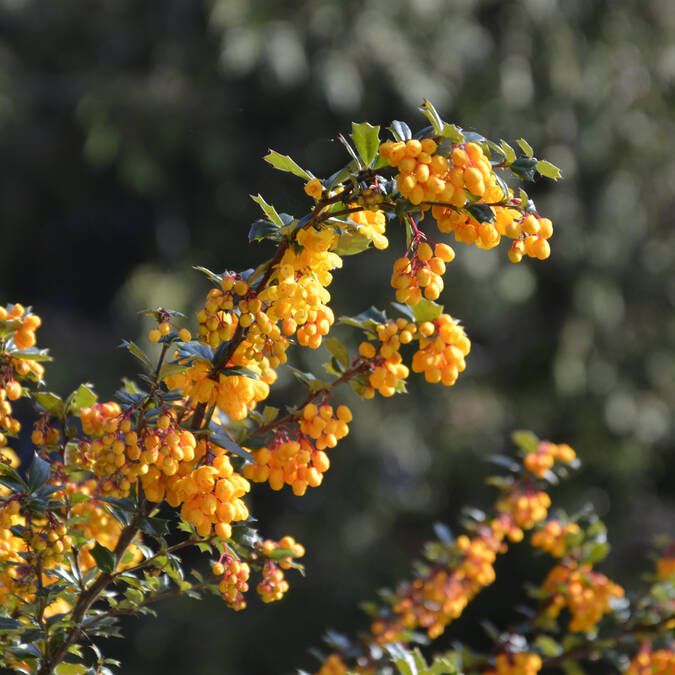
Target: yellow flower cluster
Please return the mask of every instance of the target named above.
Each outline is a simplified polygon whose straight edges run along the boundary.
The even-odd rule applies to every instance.
[[[292,246],[286,248],[280,260],[274,267],[268,284],[257,296],[268,305],[267,315],[273,323],[281,322],[283,333],[289,337],[298,332],[298,341],[305,346],[315,349],[319,347],[323,338],[328,332],[334,321],[333,313],[328,306],[330,295],[326,288],[332,281],[331,270],[342,266],[342,259],[331,250],[337,246],[338,238],[333,229],[318,229],[314,227],[300,229],[295,237],[300,250]]]
[[[404,318],[400,318],[395,321],[390,321],[385,324],[379,324],[376,328],[377,338],[380,342],[379,347],[368,341],[362,342],[359,347],[359,355],[370,363],[369,384],[365,391],[365,398],[372,398],[377,390],[383,397],[390,397],[396,392],[399,381],[405,380],[409,374],[409,368],[402,363],[402,357],[399,351],[401,345],[410,343],[418,331],[416,324]]]
[[[605,575],[593,571],[590,565],[581,565],[575,561],[569,561],[555,566],[548,574],[542,588],[551,594],[545,609],[546,614],[555,619],[562,609],[567,607],[572,617],[568,627],[571,632],[590,632],[607,612],[611,611],[610,602],[612,597],[618,598],[624,596],[624,589],[610,581]]]
[[[209,405],[215,405],[227,415],[229,419],[236,421],[245,419],[251,410],[255,408],[258,402],[265,400],[269,394],[269,384],[276,379],[276,373],[270,369],[258,379],[241,375],[227,375],[221,372],[212,376],[210,365],[207,361],[198,359],[186,371],[165,377],[165,381],[169,389],[178,389],[188,400],[191,407],[201,403]],[[252,363],[247,365],[251,370],[260,369]]]
[[[440,382],[446,386],[453,386],[460,372],[466,369],[465,358],[469,353],[471,344],[458,321],[447,314],[443,314],[438,318],[432,321],[423,322],[419,326],[419,350],[413,355],[412,366],[413,372],[423,372],[427,382],[434,383]]]
[[[369,385],[365,391],[366,398],[372,397],[375,391],[388,398],[396,392],[398,383],[409,376],[409,369],[402,361],[400,347],[417,339],[420,347],[413,356],[412,365],[413,372],[423,372],[427,381],[431,383],[441,382],[446,386],[452,386],[466,366],[465,357],[469,353],[471,344],[459,323],[447,314],[443,314],[436,319],[417,324],[402,317],[376,326],[376,333],[380,344],[378,349],[372,342],[364,341],[359,345],[359,356],[370,364]]]
[[[500,654],[496,657],[495,668],[484,672],[484,675],[535,675],[542,669],[542,662],[541,658],[538,654],[521,652],[523,653],[510,654],[504,653]]]
[[[671,675],[675,674],[675,644],[669,648],[665,648],[652,651],[651,647],[649,643],[645,643],[638,653],[631,661],[624,675]]]
[[[388,240],[385,235],[386,223],[386,217],[383,211],[365,209],[351,214],[350,218],[357,226],[357,232],[371,240],[375,248],[382,250],[388,247]]]
[[[531,542],[532,546],[542,549],[553,557],[562,558],[568,551],[568,535],[572,535],[577,534],[580,530],[579,526],[575,523],[569,523],[564,525],[559,521],[554,519],[547,522],[543,528],[533,533],[531,537]]]
[[[489,160],[485,157],[481,148],[476,143],[469,143],[464,146],[455,146],[449,158],[436,153],[438,146],[433,139],[425,138],[421,140],[412,139],[404,143],[388,141],[380,145],[380,154],[390,165],[399,168],[399,173],[396,178],[398,190],[415,205],[432,201],[442,202],[458,208],[464,206],[469,198],[467,192],[476,197],[482,197],[495,179]]]
[[[391,281],[392,287],[396,289],[396,300],[414,307],[422,298],[422,294],[429,300],[434,301],[439,297],[444,285],[442,277],[446,270],[445,263],[452,261],[455,257],[454,250],[448,245],[441,243],[436,244],[434,250],[427,242],[423,242],[418,245],[412,258],[402,257],[395,261]]]
[[[167,491],[167,502],[174,507],[181,505],[181,516],[184,520],[193,524],[199,536],[208,538],[214,530],[219,539],[228,540],[231,535],[231,522],[248,519],[248,510],[241,497],[250,490],[250,485],[246,479],[234,471],[227,455],[221,454],[215,457],[211,465],[201,465],[172,484]]]

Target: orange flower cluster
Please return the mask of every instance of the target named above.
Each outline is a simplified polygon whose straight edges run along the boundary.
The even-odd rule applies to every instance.
[[[632,659],[624,675],[675,675],[675,643],[671,647],[652,651],[650,644],[646,642],[641,648],[637,655]]]
[[[316,487],[322,483],[323,475],[331,465],[325,449],[335,447],[338,441],[346,436],[349,432],[348,424],[352,418],[351,412],[347,406],[339,405],[335,411],[332,406],[326,404],[319,406],[309,402],[304,408],[298,422],[299,432],[290,437],[287,431],[280,432],[269,446],[260,448],[253,452],[254,463],[244,467],[243,472],[245,476],[254,482],[269,482],[270,487],[275,490],[281,490],[284,484],[290,485],[297,496],[303,495],[308,487]]]
[[[527,469],[538,478],[542,478],[553,466],[556,461],[568,464],[572,462],[576,457],[575,451],[567,444],[554,444],[547,441],[542,441],[538,446],[536,451],[527,454],[524,459],[524,464]]]
[[[554,557],[561,558],[568,552],[568,535],[577,534],[580,530],[579,526],[575,523],[569,523],[564,525],[559,521],[554,519],[547,522],[543,528],[533,533],[531,537],[531,542],[532,546],[542,549]]]
[[[542,669],[542,662],[541,658],[538,654],[521,652],[515,654],[505,653],[499,654],[496,658],[495,669],[485,671],[483,675],[535,675]]]
[[[250,574],[250,568],[248,563],[238,560],[232,555],[226,552],[221,560],[213,564],[212,571],[214,575],[222,577],[219,582],[218,587],[227,605],[236,611],[242,610],[247,606],[243,594],[248,591],[249,586],[248,582]]]
[[[612,597],[622,597],[625,593],[620,586],[612,582],[603,574],[593,571],[590,565],[581,565],[574,560],[554,566],[543,583],[543,588],[550,593],[550,599],[545,609],[547,615],[554,618],[558,616],[561,610],[567,606],[572,617],[568,627],[571,632],[590,632],[607,612],[611,611],[610,602]]]
[[[7,445],[7,434],[14,435],[18,434],[21,428],[20,422],[13,415],[12,402],[17,400],[22,396],[23,387],[17,378],[28,377],[34,381],[40,381],[44,373],[44,367],[36,360],[21,358],[20,353],[12,352],[5,352],[0,355],[0,449]],[[42,324],[39,316],[26,311],[23,305],[16,303],[6,308],[0,305],[0,321],[10,321],[10,330],[15,327],[11,340],[18,351],[34,347],[36,343],[35,331]]]

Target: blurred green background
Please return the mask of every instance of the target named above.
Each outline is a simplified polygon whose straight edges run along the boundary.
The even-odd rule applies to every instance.
[[[556,227],[550,260],[509,264],[504,247],[487,253],[458,243],[442,299],[448,312],[461,319],[473,343],[467,370],[451,390],[411,380],[411,395],[359,403],[345,390],[344,398],[357,412],[351,435],[334,450],[324,485],[301,499],[259,488],[250,502],[266,537],[292,534],[307,546],[308,577],[290,576],[292,590],[281,604],[264,606],[251,595],[248,610],[236,615],[219,601],[163,603],[158,618],[126,621],[125,638],[106,645],[107,653],[123,659],[122,673],[280,673],[317,666],[309,652],[327,626],[352,634],[367,624],[357,605],[408,573],[409,563],[439,519],[457,528],[461,504],[487,507],[493,495],[481,482],[490,471],[487,454],[510,451],[510,430],[523,427],[576,448],[585,465],[575,480],[555,490],[558,503],[573,509],[592,502],[607,522],[614,548],[603,569],[625,585],[635,584],[653,535],[675,530],[673,405],[675,401],[675,155],[675,5],[668,0],[455,0],[301,0],[292,2],[253,0],[75,1],[0,0],[0,293],[2,301],[30,303],[45,321],[38,337],[57,359],[48,369],[49,388],[66,393],[83,381],[94,381],[101,396],[108,399],[135,364],[117,346],[123,336],[143,342],[148,329],[135,312],[157,304],[192,313],[209,286],[191,265],[244,270],[271,253],[268,245],[247,245],[248,226],[259,214],[247,195],[260,192],[280,210],[300,215],[309,203],[297,178],[276,172],[260,159],[270,146],[324,177],[346,160],[336,136],[349,131],[352,119],[387,125],[394,118],[425,126],[415,107],[427,96],[446,119],[495,139],[526,137],[538,154],[561,166],[565,180],[526,188]],[[486,616],[505,627],[524,596],[518,581],[543,577],[547,560],[532,557],[523,543],[497,564],[498,580],[437,644],[440,649],[459,637],[480,646],[476,617]],[[331,288],[336,313],[352,314],[393,299],[388,283],[392,260],[402,252],[402,236],[391,227],[391,249],[350,258]],[[284,374],[273,397],[277,404],[298,399],[293,379]],[[303,367],[320,367],[326,353],[297,355]],[[341,327],[335,334],[354,346],[359,337]]]

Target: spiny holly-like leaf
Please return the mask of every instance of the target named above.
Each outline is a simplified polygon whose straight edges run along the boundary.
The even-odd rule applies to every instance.
[[[210,433],[209,438],[215,444],[242,458],[247,462],[252,462],[252,454],[240,446],[227,432],[225,428],[212,421],[209,424],[209,429]]]
[[[259,194],[255,196],[250,195],[253,200],[259,205],[267,217],[271,222],[275,224],[279,227],[284,227],[285,224],[280,216],[274,207],[266,202],[262,196]]]
[[[279,240],[282,238],[279,232],[281,228],[277,224],[264,220],[258,220],[252,224],[248,235],[249,241],[260,241],[264,239]]]
[[[509,166],[509,169],[521,179],[530,181],[534,180],[537,160],[533,158],[519,158]]]
[[[53,360],[49,353],[48,349],[42,349],[35,347],[32,347],[21,350],[9,350],[13,357],[20,358],[24,360],[43,362],[51,361]]]
[[[357,232],[344,232],[339,236],[337,247],[333,250],[337,255],[342,256],[354,255],[360,253],[369,248],[371,243],[371,239]]]
[[[352,132],[351,136],[359,156],[366,166],[370,166],[378,153],[379,145],[379,135],[380,127],[372,125],[368,123],[352,123]]]
[[[32,395],[33,399],[44,409],[56,417],[61,418],[65,417],[65,405],[60,396],[51,392],[33,392]]]
[[[538,447],[539,441],[538,437],[533,432],[526,430],[517,430],[513,432],[511,437],[514,443],[522,450],[526,453],[536,452]]]
[[[263,158],[274,167],[279,170],[291,173],[306,180],[311,180],[314,176],[310,173],[299,166],[296,162],[286,155],[282,155],[274,150],[270,149],[268,154]]]
[[[433,128],[436,135],[441,135],[442,132],[445,125],[432,103],[425,98],[423,105],[419,109],[429,120]]]
[[[178,358],[171,363],[191,362],[197,359],[213,362],[214,356],[213,350],[208,346],[196,341],[178,344]]]
[[[443,306],[423,298],[413,307],[413,312],[416,322],[421,323],[427,321],[433,321],[441,316],[443,310]]]
[[[453,124],[446,123],[443,128],[442,132],[442,136],[450,140],[454,144],[463,144],[465,141],[465,137],[461,128]]]
[[[529,144],[524,138],[516,139],[516,142],[523,152],[527,158],[532,158],[534,153],[532,148]]]
[[[153,369],[153,364],[149,358],[141,348],[133,342],[125,340],[123,340],[119,347],[125,348],[143,364],[147,368],[150,373]]]
[[[331,337],[331,338],[324,339],[323,343],[330,352],[330,353],[334,355],[337,360],[345,366],[349,366],[349,356],[346,347],[336,338]]]
[[[404,304],[396,302],[390,302],[391,306],[393,307],[411,321],[415,321],[415,317],[413,312],[409,305]]]
[[[216,274],[207,268],[200,266],[193,266],[193,270],[194,269],[201,272],[207,276],[212,282],[218,286],[222,283],[223,275]]]
[[[262,415],[263,423],[267,424],[275,420],[278,416],[279,412],[279,408],[272,406],[265,406],[263,410]]]
[[[516,161],[516,154],[514,149],[505,141],[501,139],[499,148],[503,154],[505,159],[505,163],[507,166],[511,164]]]
[[[89,383],[83,383],[78,388],[68,399],[67,412],[70,413],[78,413],[82,408],[94,406],[97,401],[97,396],[93,390],[93,385]]]
[[[549,162],[545,160],[539,160],[536,164],[536,169],[538,173],[544,176],[552,179],[557,180],[562,177],[560,169],[556,166]]]
[[[35,492],[45,484],[49,478],[50,464],[36,454],[34,454],[32,462],[28,470],[28,486],[31,491]]]
[[[412,131],[406,123],[401,121],[395,120],[388,129],[391,131],[397,141],[406,141],[412,139]]]
[[[315,393],[326,388],[327,384],[317,378],[311,372],[305,372],[287,364],[288,369],[292,372],[295,377],[311,391]]]

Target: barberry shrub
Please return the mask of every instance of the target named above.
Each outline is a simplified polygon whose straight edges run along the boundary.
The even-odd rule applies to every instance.
[[[119,616],[149,613],[155,601],[178,593],[195,598],[213,592],[235,611],[243,609],[252,583],[264,602],[278,601],[289,589],[286,572],[301,571],[305,547],[288,534],[278,541],[263,538],[248,511],[246,496],[251,489],[291,490],[298,497],[320,486],[330,466],[332,450],[349,432],[353,412],[337,398],[342,384],[364,399],[403,393],[411,370],[429,382],[452,386],[465,368],[472,346],[461,324],[439,305],[445,271],[456,255],[442,235],[488,250],[508,240],[508,259],[548,258],[553,226],[516,181],[540,175],[557,179],[557,167],[536,158],[526,141],[496,143],[443,121],[427,100],[420,109],[431,124],[414,134],[405,122],[392,122],[389,140],[381,140],[379,126],[354,123],[350,140],[340,136],[350,160],[329,178],[319,178],[275,150],[264,158],[274,167],[302,178],[310,210],[302,218],[280,213],[259,195],[254,197],[264,216],[250,226],[249,241],[269,240],[275,247],[274,255],[254,269],[217,273],[198,267],[212,284],[191,326],[183,315],[161,307],[143,311],[158,352],[152,357],[131,341],[122,342],[144,370],[134,381],[127,379],[113,401],[99,401],[91,385],[83,384],[66,398],[46,390],[44,364],[51,357],[37,345],[38,314],[18,303],[0,309],[0,666],[22,673],[109,673],[117,664],[101,655],[96,638],[117,634]],[[593,568],[607,552],[603,525],[590,513],[548,515],[551,503],[546,488],[579,462],[570,446],[543,442],[524,432],[514,435],[524,462],[497,458],[511,473],[490,479],[501,491],[490,515],[475,515],[457,540],[441,525],[413,579],[386,595],[387,603],[368,606],[373,618],[368,632],[357,640],[336,636],[318,668],[320,673],[375,672],[395,666],[402,672],[531,673],[611,652],[611,661],[630,673],[672,672],[673,549],[664,550],[648,593],[630,605],[621,587]],[[493,632],[495,651],[481,655],[462,648],[438,657],[429,667],[412,642],[436,638],[495,577],[494,558],[531,531],[531,544],[558,560],[533,596],[538,606],[510,632]],[[392,262],[391,284],[396,297],[389,314],[372,306],[352,316],[334,317],[328,289],[345,256],[388,247],[387,227],[404,230],[407,249]],[[33,401],[37,414],[30,435],[33,455],[22,466],[10,440],[23,433],[12,404],[22,396]],[[265,404],[280,368],[290,369],[305,393],[282,409]],[[296,349],[328,349],[327,377],[301,371],[287,362]],[[208,575],[184,566],[180,551],[193,546],[210,558]],[[356,328],[358,347],[354,353],[329,333],[336,322]]]

